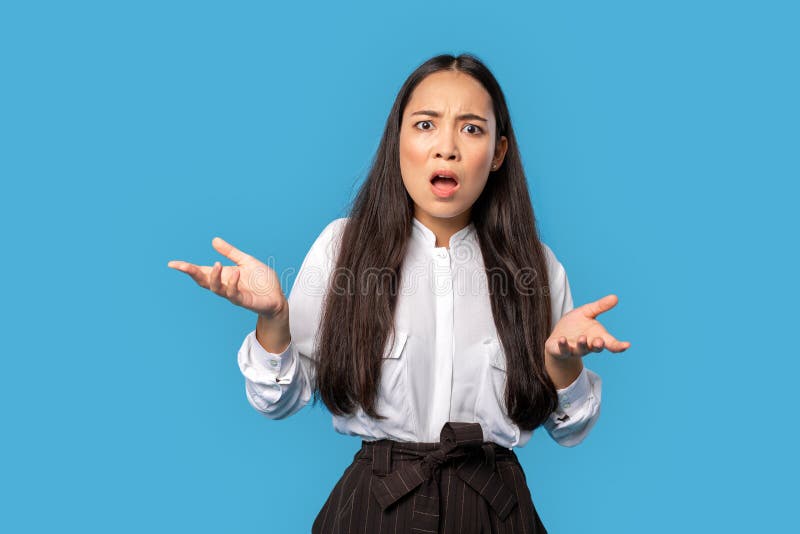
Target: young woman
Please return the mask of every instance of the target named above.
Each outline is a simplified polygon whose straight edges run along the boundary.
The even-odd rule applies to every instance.
[[[504,96],[492,73],[475,56],[438,55],[419,66],[402,85],[390,113],[372,167],[347,216],[330,222],[311,245],[287,300],[274,270],[217,237],[211,245],[237,265],[208,267],[177,261],[168,265],[191,275],[198,284],[258,314],[256,328],[245,339],[237,355],[250,405],[271,419],[286,418],[320,397],[332,414],[336,431],[362,437],[362,444],[313,522],[313,533],[399,533],[546,532],[533,504],[524,473],[512,448],[525,445],[540,425],[560,444],[571,447],[581,442],[599,418],[601,397],[601,377],[584,367],[581,358],[590,352],[622,352],[631,345],[611,336],[595,317],[617,304],[613,294],[574,309],[566,272],[549,247],[539,241],[527,184]]]

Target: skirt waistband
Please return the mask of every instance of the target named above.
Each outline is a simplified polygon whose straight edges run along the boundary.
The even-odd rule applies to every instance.
[[[393,461],[402,462],[416,460],[427,474],[441,469],[444,465],[457,463],[459,467],[468,461],[479,459],[491,469],[495,468],[496,460],[519,462],[514,451],[492,442],[484,442],[482,429],[479,423],[448,422],[443,425],[440,435],[440,441],[435,443],[425,442],[404,442],[386,439],[371,441],[362,440],[362,446],[353,459],[371,460],[373,474],[380,476],[393,472]]]
[[[408,461],[422,458],[434,451],[443,449],[442,443],[410,442],[404,442],[385,439],[370,441],[362,440],[361,448],[355,453],[355,459],[361,459],[370,460],[374,457],[388,452],[393,460],[400,461]],[[485,455],[490,447],[496,459],[518,459],[513,450],[492,442],[485,442],[474,446],[461,447],[468,453],[480,454],[482,449]]]

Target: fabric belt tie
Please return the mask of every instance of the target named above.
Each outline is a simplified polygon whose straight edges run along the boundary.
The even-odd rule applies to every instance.
[[[503,482],[496,469],[494,444],[483,442],[483,432],[479,423],[448,422],[441,428],[440,447],[429,452],[420,452],[421,459],[399,463],[399,467],[390,474],[391,452],[392,441],[380,443],[382,450],[373,450],[373,475],[372,492],[383,510],[419,487],[420,491],[414,496],[412,530],[417,529],[438,532],[440,495],[439,490],[439,475],[442,466],[455,460],[462,460],[456,471],[457,475],[484,498],[502,521],[510,514],[517,502],[516,494]]]

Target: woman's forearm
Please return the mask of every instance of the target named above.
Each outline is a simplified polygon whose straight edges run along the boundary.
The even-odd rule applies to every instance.
[[[262,347],[270,353],[279,354],[286,350],[291,340],[289,324],[289,311],[288,302],[284,302],[284,305],[281,310],[272,316],[266,316],[263,314],[258,314],[256,329],[256,338]]]
[[[571,357],[565,360],[560,360],[550,356],[545,350],[545,361],[546,369],[551,379],[554,383],[557,389],[563,389],[572,384],[578,377],[583,369],[582,357]]]

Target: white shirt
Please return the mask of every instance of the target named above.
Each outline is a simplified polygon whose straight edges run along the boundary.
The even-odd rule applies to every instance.
[[[453,234],[448,247],[436,247],[436,234],[414,217],[407,255],[403,264],[395,314],[396,339],[387,341],[375,410],[388,419],[379,421],[367,416],[360,407],[353,416],[332,416],[336,431],[370,440],[386,438],[401,441],[439,442],[442,425],[447,421],[480,422],[486,441],[493,441],[508,448],[525,446],[533,431],[522,431],[508,417],[503,403],[506,374],[505,356],[493,320],[484,263],[473,223]],[[317,357],[314,340],[319,324],[323,299],[347,218],[339,218],[328,224],[314,242],[302,264],[288,298],[291,342],[282,354],[268,353],[256,339],[254,330],[247,335],[238,353],[238,364],[244,376],[247,399],[254,408],[272,420],[293,415],[311,400],[313,375],[311,360]],[[543,425],[554,441],[571,448],[584,440],[600,415],[601,378],[585,367],[577,379],[568,387],[558,390],[559,405]],[[553,325],[574,306],[564,268],[545,244],[551,295]]]

